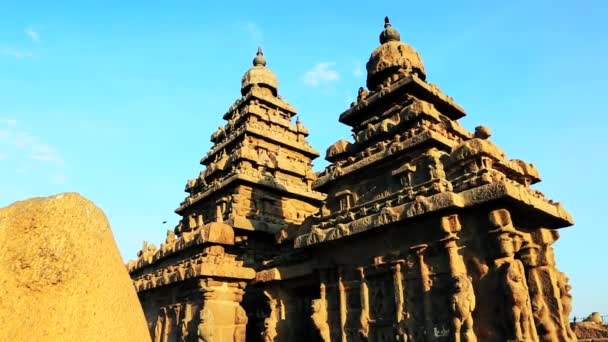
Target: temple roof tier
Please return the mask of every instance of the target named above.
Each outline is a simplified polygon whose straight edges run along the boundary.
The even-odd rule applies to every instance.
[[[545,198],[536,191],[509,180],[488,184],[470,189],[461,193],[443,192],[428,197],[419,196],[412,201],[406,196],[395,195],[359,206],[352,207],[346,212],[339,212],[322,218],[311,227],[311,231],[295,238],[294,247],[299,248],[327,241],[338,239],[389,224],[408,220],[432,214],[436,216],[441,212],[448,212],[461,208],[469,208],[480,205],[486,205],[490,203],[508,205],[513,208],[512,212],[527,218],[525,224],[530,227],[543,226],[555,229],[572,225],[574,221],[568,212],[561,205]]]
[[[266,126],[254,123],[247,123],[238,128],[229,135],[227,139],[213,147],[200,161],[200,164],[207,165],[211,162],[215,155],[219,153],[234,141],[246,134],[254,136],[280,145],[288,149],[299,152],[311,158],[315,158],[319,156],[319,152],[312,148],[308,142],[304,140],[299,141],[280,135],[278,131],[274,134],[268,134],[268,129]]]
[[[239,181],[262,187],[280,193],[284,193],[293,197],[320,203],[326,196],[319,192],[310,189],[306,186],[298,186],[292,183],[282,181],[271,176],[264,176],[261,172],[256,169],[250,169],[248,170],[242,170],[232,173],[220,180],[216,179],[213,183],[209,184],[205,190],[188,197],[175,211],[177,214],[181,214],[193,205],[213,194],[220,188],[224,188],[233,183]]]
[[[339,117],[339,121],[350,126],[355,126],[361,121],[365,120],[369,113],[374,111],[374,107],[384,104],[388,95],[395,93],[409,93],[421,99],[431,103],[444,115],[453,120],[456,120],[466,115],[464,109],[457,105],[452,98],[442,93],[440,89],[436,86],[425,82],[416,75],[412,74],[399,79],[382,90],[381,91],[373,92],[357,102],[350,108],[343,112]]]
[[[283,112],[290,118],[297,114],[297,109],[285,101],[279,96],[272,96],[263,91],[258,87],[253,87],[250,91],[239,99],[234,102],[223,116],[223,120],[229,120],[242,111],[248,104],[255,103],[261,103],[278,111]]]

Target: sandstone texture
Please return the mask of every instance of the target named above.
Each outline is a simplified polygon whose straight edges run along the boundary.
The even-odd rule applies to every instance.
[[[150,341],[145,319],[134,289],[116,246],[107,220],[103,212],[91,202],[77,193],[66,193],[44,198],[35,198],[17,202],[0,210],[0,323],[0,341]]]

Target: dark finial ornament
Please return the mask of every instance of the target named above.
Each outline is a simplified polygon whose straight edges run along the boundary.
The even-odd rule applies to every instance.
[[[384,19],[385,24],[384,25],[384,30],[381,32],[380,37],[380,43],[383,44],[392,41],[400,41],[400,34],[395,28],[394,29],[390,23],[389,18],[387,15]]]
[[[264,56],[263,51],[261,46],[258,46],[258,50],[257,51],[256,56],[253,61],[253,65],[256,66],[266,66],[266,60]]]

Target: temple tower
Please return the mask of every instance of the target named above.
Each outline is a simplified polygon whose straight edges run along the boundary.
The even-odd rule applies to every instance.
[[[298,225],[308,216],[318,211],[324,195],[311,189],[315,176],[311,168],[311,160],[319,155],[306,141],[308,132],[299,119],[292,123],[296,110],[279,96],[277,79],[271,70],[266,67],[266,60],[260,47],[250,68],[242,77],[241,96],[222,117],[228,122],[212,134],[213,147],[200,161],[205,167],[196,178],[188,180],[185,189],[188,195],[175,212],[183,217],[174,230],[167,232],[167,239],[158,249],[145,243],[136,261],[130,262],[128,266],[146,313],[154,341],[244,341],[248,316],[241,305],[246,285],[255,277],[255,269],[278,255],[279,250],[273,247],[275,233],[291,225]]]
[[[310,276],[318,278],[319,288],[314,317],[325,317],[316,325],[323,340],[352,341],[362,338],[372,341],[568,341],[576,339],[567,325],[571,299],[566,277],[556,269],[551,245],[558,237],[557,228],[572,225],[572,217],[558,204],[530,186],[540,181],[539,173],[533,165],[517,159],[508,159],[505,153],[490,140],[490,129],[480,126],[471,134],[456,121],[465,115],[465,111],[435,85],[428,83],[422,59],[412,47],[401,41],[399,33],[386,18],[378,47],[372,53],[367,64],[367,88],[359,88],[356,102],[339,116],[339,121],[352,127],[354,141],[341,140],[327,149],[326,158],[331,163],[318,177],[312,188],[328,194],[320,215],[295,229],[284,231],[280,240],[312,255]]]

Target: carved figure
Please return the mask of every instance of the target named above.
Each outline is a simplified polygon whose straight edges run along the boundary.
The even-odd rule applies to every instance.
[[[538,252],[539,247],[526,240],[520,251],[520,257],[526,269],[526,276],[529,290],[532,313],[534,320],[537,332],[541,341],[551,342],[559,340],[557,336],[556,326],[551,318],[550,313],[544,298],[541,281],[538,274],[538,270],[540,258]]]
[[[212,311],[208,308],[203,308],[200,312],[200,321],[197,328],[198,336],[198,342],[214,342],[214,334],[213,330],[214,324],[214,320]]]
[[[566,320],[569,316],[572,308],[572,297],[570,293],[571,287],[568,282],[569,280],[567,276],[563,272],[558,272],[558,287],[560,291],[560,297],[562,304],[562,315]],[[566,329],[567,333],[571,338],[575,338],[575,335],[570,326],[566,321]]]
[[[239,305],[237,305],[235,315],[235,328],[233,338],[234,342],[246,342],[246,327],[248,320],[247,314],[243,308]]]
[[[550,316],[549,310],[542,297],[538,295],[534,296],[531,295],[531,304],[532,314],[534,318],[537,331],[541,342],[551,342],[558,341],[558,339],[555,325]]]
[[[277,321],[275,317],[271,313],[270,317],[266,318],[264,321],[264,330],[262,334],[264,342],[274,342],[275,339],[278,334],[276,330]]]
[[[451,309],[454,315],[453,319],[454,337],[454,341],[458,342],[462,341],[467,342],[476,342],[477,339],[473,329],[473,322],[472,313],[475,309],[476,301],[470,277],[465,274],[461,274],[453,276],[453,290],[451,302]]]
[[[326,301],[322,299],[313,299],[311,305],[312,313],[311,318],[315,327],[318,331],[321,338],[323,342],[330,342],[330,333],[329,326],[327,322],[328,316],[326,305]]]
[[[166,242],[168,244],[172,243],[175,239],[175,232],[172,230],[167,230],[165,243]]]
[[[362,87],[361,86],[358,90],[357,102],[359,102],[363,100],[368,96],[368,92]]]
[[[156,324],[155,322],[153,341],[156,342],[161,342],[161,337],[163,329],[164,321],[164,311],[161,310],[161,311],[157,317]]]
[[[503,284],[506,297],[505,309],[506,319],[511,329],[512,338],[518,341],[527,341],[532,339],[533,334],[530,322],[530,304],[528,292],[528,288],[525,281],[523,266],[520,260],[514,260],[503,265]]]

